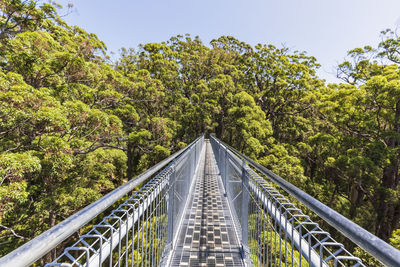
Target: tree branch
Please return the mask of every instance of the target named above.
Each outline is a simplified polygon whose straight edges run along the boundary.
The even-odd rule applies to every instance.
[[[73,155],[80,155],[87,154],[96,150],[100,148],[104,148],[117,149],[124,151],[128,151],[127,149],[122,147],[106,144],[101,143],[85,151],[77,150],[79,151],[74,151]]]
[[[13,236],[14,236],[21,239],[27,239],[27,238],[20,235],[16,233],[13,229],[6,226],[0,224],[0,227],[7,230],[11,232]]]

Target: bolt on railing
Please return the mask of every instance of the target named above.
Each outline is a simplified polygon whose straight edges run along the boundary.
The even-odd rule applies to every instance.
[[[157,266],[166,261],[172,247],[187,198],[195,171],[204,143],[204,135],[190,145],[156,165],[126,184],[115,190],[26,244],[0,259],[0,266],[27,266],[33,263],[74,233],[117,201],[127,198],[122,204],[83,235],[71,246],[66,248],[54,261],[44,266],[56,266]],[[129,197],[129,193],[137,186],[151,178],[151,180]]]
[[[259,266],[365,266],[360,259],[354,256],[341,244],[314,222],[275,188],[279,187],[294,197],[347,237],[387,266],[400,266],[400,251],[381,240],[283,179],[211,135],[211,142],[217,161],[229,203],[238,229],[242,245],[243,257],[248,265]]]

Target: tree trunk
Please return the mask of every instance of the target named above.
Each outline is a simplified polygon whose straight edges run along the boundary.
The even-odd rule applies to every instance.
[[[399,225],[399,220],[398,222],[400,206],[396,203],[396,199],[392,199],[391,195],[388,191],[388,189],[396,190],[398,183],[398,174],[399,168],[398,163],[398,159],[394,159],[391,164],[391,165],[384,168],[383,172],[381,188],[378,197],[377,221],[375,234],[379,237],[386,241],[391,237],[392,233]]]
[[[314,159],[310,159],[312,158],[306,156],[304,159],[305,163],[305,175],[308,176],[314,183],[314,179],[316,170],[317,167]]]
[[[391,190],[397,191],[399,182],[399,171],[400,153],[398,152],[391,160],[391,164],[383,169],[381,189],[378,194],[377,219],[376,231],[375,234],[379,237],[386,241],[391,237],[393,230],[394,230],[400,227],[400,210],[399,199],[394,199],[390,191]],[[400,100],[396,104],[394,124],[394,132],[400,135]],[[386,143],[388,147],[395,149],[400,145],[400,142],[394,138],[389,138]]]
[[[126,175],[128,180],[130,180],[133,176],[133,164],[134,152],[134,148],[133,144],[129,143],[128,142],[127,149],[127,173]]]
[[[51,212],[50,215],[50,228],[54,227],[56,224],[56,214],[55,212]],[[55,260],[57,256],[57,252],[56,247],[50,251],[51,257],[51,261],[54,261]]]
[[[47,263],[49,263],[55,260],[57,255],[56,254],[56,248],[53,249],[40,259],[40,265],[43,266]],[[49,224],[50,228],[54,227],[56,224],[56,213],[52,211],[49,211]]]
[[[349,216],[352,221],[357,215],[357,208],[361,206],[364,197],[364,193],[361,189],[356,182],[354,183],[353,183],[350,189],[349,195],[350,201],[351,202],[350,205]]]
[[[220,139],[221,139],[223,128],[223,116],[220,116],[217,121],[218,124],[215,129],[215,133],[217,138]]]

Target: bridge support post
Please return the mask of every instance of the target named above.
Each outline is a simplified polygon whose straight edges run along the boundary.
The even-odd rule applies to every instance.
[[[195,173],[196,167],[196,146],[195,146],[191,148],[191,160],[190,158],[191,164],[191,169],[190,178],[188,182],[188,188],[187,193],[189,193],[190,189],[191,182],[193,181]]]
[[[172,172],[169,177],[168,201],[167,212],[168,219],[167,234],[167,249],[173,249],[173,243],[172,245],[173,240],[174,216],[174,195],[175,179],[176,173],[175,166],[175,162],[174,160],[172,167],[171,166]]]
[[[225,147],[224,154],[223,164],[221,161],[221,165],[222,163],[224,167],[223,166],[224,171],[223,176],[224,194],[226,197],[227,195],[227,179],[229,171],[229,169],[228,162],[229,164],[228,157],[228,152],[227,147]]]
[[[248,243],[248,225],[249,207],[249,203],[250,197],[248,188],[249,186],[248,177],[248,173],[246,169],[246,163],[244,159],[242,162],[242,169],[241,167],[242,172],[241,176],[242,180],[242,205],[241,209],[242,213],[241,219],[242,237],[242,256],[247,267],[248,265],[249,267],[250,257],[250,253]]]
[[[222,151],[221,147],[221,143],[219,143],[218,148],[218,158],[217,163],[220,173],[221,178],[223,175],[222,157],[221,153]]]
[[[197,144],[195,144],[194,147],[194,158],[195,170],[197,166],[196,167],[197,159]]]
[[[221,150],[221,144],[222,143],[218,142],[218,147],[217,145],[218,150],[217,159],[218,157],[217,162],[219,165],[221,162],[221,152],[220,154]],[[221,169],[220,172],[221,174]]]

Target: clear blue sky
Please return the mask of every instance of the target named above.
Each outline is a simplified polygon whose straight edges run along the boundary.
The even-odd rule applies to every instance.
[[[73,12],[65,18],[67,22],[81,27],[90,32],[96,33],[100,39],[106,43],[109,51],[116,52],[122,47],[129,47],[136,48],[141,43],[167,41],[171,36],[189,33],[194,36],[198,35],[206,45],[209,41],[222,35],[232,35],[240,40],[253,45],[260,43],[269,43],[279,46],[284,45],[294,50],[307,51],[308,54],[316,57],[322,66],[318,74],[329,82],[336,81],[333,74],[335,66],[345,58],[347,50],[366,45],[376,45],[380,40],[380,31],[389,28],[394,29],[400,25],[400,0],[240,0],[112,0],[62,0],[58,2],[66,6],[68,2],[74,3]]]

